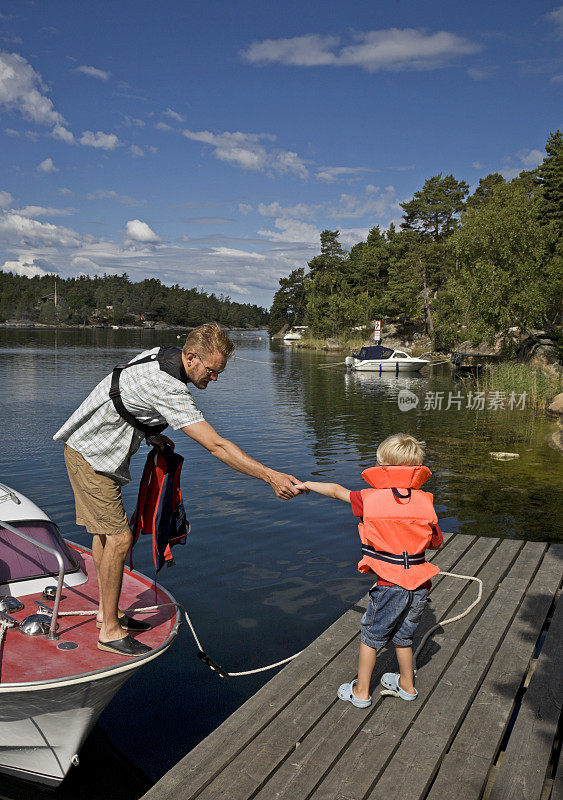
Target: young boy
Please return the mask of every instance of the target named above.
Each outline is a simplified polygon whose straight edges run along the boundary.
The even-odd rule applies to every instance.
[[[414,686],[412,639],[426,604],[431,577],[439,572],[439,568],[425,561],[424,552],[426,548],[439,549],[443,540],[433,505],[432,495],[418,489],[432,474],[424,465],[424,443],[407,434],[399,433],[384,440],[377,449],[377,465],[363,471],[362,476],[372,488],[352,492],[337,484],[307,481],[295,488],[314,492],[350,503],[355,516],[360,518],[359,527],[363,557],[358,566],[359,572],[374,572],[378,578],[371,590],[368,607],[361,621],[361,638],[359,658],[358,678],[338,687],[338,697],[361,709],[371,705],[369,686],[376,659],[376,651],[391,638],[395,647],[400,673],[385,673],[380,681],[384,688],[403,700],[412,701],[419,695]]]

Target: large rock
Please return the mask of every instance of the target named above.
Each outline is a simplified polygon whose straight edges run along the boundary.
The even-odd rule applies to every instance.
[[[550,404],[547,409],[548,413],[555,416],[559,416],[563,415],[563,392],[557,395]]]

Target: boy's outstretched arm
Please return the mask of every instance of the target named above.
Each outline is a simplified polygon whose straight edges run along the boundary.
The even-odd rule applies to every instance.
[[[334,483],[324,483],[312,481],[307,481],[299,484],[295,484],[294,488],[308,493],[308,491],[313,491],[322,495],[350,503],[350,490],[349,490],[342,486]]]

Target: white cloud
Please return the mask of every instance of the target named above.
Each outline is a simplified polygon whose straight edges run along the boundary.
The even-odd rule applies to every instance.
[[[127,195],[120,195],[114,190],[97,190],[94,192],[86,194],[86,198],[90,200],[107,199],[114,200],[123,205],[133,207],[146,205],[145,200],[139,200]]]
[[[20,135],[19,131],[10,128],[6,128],[5,131],[6,135],[10,136],[11,137],[19,137]]]
[[[17,261],[6,261],[0,268],[3,272],[11,272],[21,276],[29,277],[44,276],[52,273],[35,264],[35,258],[31,258],[24,256],[20,256]]]
[[[472,167],[475,169],[479,170],[484,169],[486,165],[478,161],[474,161],[473,163],[472,161]]]
[[[279,202],[275,201],[268,204],[260,202],[257,209],[259,214],[265,217],[286,217],[290,218],[295,217],[300,218],[305,217],[312,218],[323,206],[319,204],[314,205],[301,203],[291,206],[282,206]]]
[[[163,115],[175,120],[179,122],[181,122],[185,121],[185,117],[177,112],[170,108],[167,108],[163,113]]]
[[[250,204],[242,202],[238,204],[238,209],[245,217],[253,211],[253,207]]]
[[[344,247],[350,248],[361,241],[365,241],[369,233],[370,228],[361,228],[341,229],[339,233],[339,240]]]
[[[549,21],[554,23],[557,35],[563,35],[563,5],[558,8],[546,14],[545,17]]]
[[[99,265],[91,259],[83,256],[75,256],[71,261],[73,267],[79,269],[82,273],[87,274],[98,273],[102,271]]]
[[[5,212],[0,215],[0,232],[9,241],[15,244],[30,247],[41,245],[49,247],[66,247],[75,248],[80,246],[85,241],[89,241],[93,237],[82,237],[76,232],[71,229],[49,223],[42,223],[36,220],[28,218],[16,212]]]
[[[138,146],[134,144],[129,147],[129,151],[130,151],[133,157],[144,157],[145,154],[143,150]]]
[[[13,202],[13,198],[11,194],[4,190],[0,192],[0,208],[4,209],[5,208],[9,208]]]
[[[410,28],[402,29],[391,29],[360,32],[353,36],[354,44],[342,45],[339,37],[314,34],[286,39],[267,40],[253,42],[241,55],[247,62],[259,64],[280,64],[310,67],[314,66],[359,67],[371,72],[378,70],[430,69],[441,66],[453,57],[477,52],[482,47],[457,35],[444,31],[434,33]]]
[[[266,143],[275,141],[276,137],[270,134],[255,134],[239,132],[229,132],[215,133],[208,131],[199,131],[183,130],[183,135],[188,139],[210,145],[213,149],[213,155],[220,160],[228,162],[244,170],[283,174],[292,174],[302,178],[307,178],[308,171],[304,161],[295,153],[272,147],[268,147]]]
[[[20,215],[23,217],[31,218],[45,216],[49,217],[58,216],[68,216],[76,213],[76,209],[70,208],[64,208],[46,207],[34,205],[28,205],[21,209],[13,209],[13,213]]]
[[[106,150],[113,150],[120,144],[118,137],[114,134],[107,134],[100,131],[95,133],[91,131],[85,131],[82,135],[79,141],[83,145]]]
[[[157,129],[163,131],[170,131],[174,129],[169,125],[163,122],[158,122],[153,126]]]
[[[328,208],[328,214],[332,219],[361,218],[367,216],[374,216],[383,217],[397,211],[401,212],[396,195],[395,188],[389,185],[382,192],[376,188],[376,192],[372,192],[367,196],[359,196],[345,193],[341,194],[338,202]]]
[[[75,139],[73,133],[63,126],[58,124],[53,127],[51,132],[51,136],[56,139],[63,141],[70,144],[75,144]]]
[[[492,77],[497,73],[498,67],[494,66],[483,66],[479,67],[472,67],[467,70],[468,75],[473,79],[478,81],[482,80],[486,80]]]
[[[349,177],[358,176],[366,172],[372,172],[373,169],[365,167],[319,167],[315,176],[319,180],[326,182],[334,182],[344,177]]]
[[[46,89],[40,76],[24,58],[14,53],[0,52],[0,105],[8,110],[19,112],[25,119],[49,126],[62,125],[65,121],[61,114],[55,111],[52,101],[45,95]]]
[[[271,241],[276,242],[296,243],[305,244],[318,244],[320,235],[319,228],[314,225],[293,219],[283,218],[275,218],[274,225],[277,230],[259,230],[258,234],[267,238]]]
[[[62,187],[58,189],[59,194],[65,195],[68,196],[75,196],[75,193],[71,190],[70,189],[65,187]]]
[[[149,243],[156,243],[160,241],[160,237],[152,231],[148,224],[137,219],[126,222],[126,234],[127,238],[130,242]]]
[[[231,248],[223,247],[213,248],[213,253],[217,255],[224,256],[230,258],[239,258],[263,261],[266,257],[262,254],[254,252],[249,252]]]
[[[108,81],[112,73],[96,68],[97,67],[83,65],[76,68],[72,71],[81,73],[85,75],[99,79],[103,81]]]
[[[41,162],[36,168],[36,171],[43,174],[49,174],[58,171],[58,168],[54,164],[53,160],[49,157]]]
[[[545,156],[545,153],[537,149],[523,149],[517,154],[525,168],[532,169],[542,162]]]

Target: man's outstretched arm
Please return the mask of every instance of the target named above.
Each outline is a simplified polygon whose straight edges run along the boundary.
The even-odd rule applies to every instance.
[[[302,482],[293,476],[269,468],[254,459],[232,442],[224,438],[206,421],[201,421],[182,428],[183,432],[190,438],[205,448],[214,456],[230,467],[246,475],[263,480],[270,485],[278,497],[285,499],[289,499],[301,493],[294,485]]]

